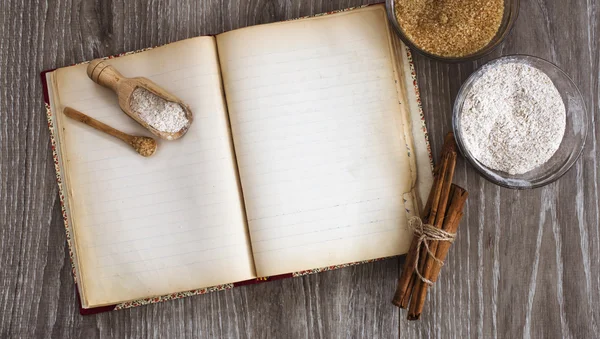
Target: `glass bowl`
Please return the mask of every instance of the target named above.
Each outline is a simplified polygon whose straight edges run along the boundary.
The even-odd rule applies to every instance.
[[[402,41],[412,50],[416,51],[420,54],[432,59],[444,62],[452,63],[470,61],[478,59],[489,53],[498,46],[499,46],[509,33],[513,25],[517,18],[519,11],[520,0],[504,0],[505,11],[498,31],[492,40],[482,49],[472,54],[461,57],[446,57],[433,54],[421,49],[412,43],[412,42],[404,33],[394,13],[395,3],[398,0],[386,0],[386,9],[388,18],[394,28],[395,31]]]
[[[501,186],[514,189],[529,189],[543,186],[554,182],[567,172],[580,156],[583,150],[587,134],[589,119],[581,93],[567,74],[551,62],[536,57],[524,55],[511,55],[492,60],[481,67],[472,74],[461,87],[457,95],[453,109],[453,129],[458,148],[463,155],[481,175],[490,181]],[[514,175],[488,168],[477,160],[466,147],[461,130],[461,118],[465,98],[470,91],[475,80],[482,76],[485,67],[498,63],[512,61],[521,62],[538,69],[548,75],[560,93],[566,108],[566,122],[565,133],[557,151],[547,162],[524,174]]]

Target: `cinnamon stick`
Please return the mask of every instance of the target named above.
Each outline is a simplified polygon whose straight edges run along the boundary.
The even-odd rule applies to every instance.
[[[452,195],[446,213],[446,217],[443,222],[442,229],[449,233],[456,233],[459,224],[463,214],[462,210],[466,201],[468,194],[463,188],[452,184]],[[418,320],[422,312],[429,285],[424,282],[419,280],[415,286],[411,300],[408,316],[408,320]],[[441,267],[429,254],[424,260],[423,270],[420,271],[423,276],[430,281],[435,282],[440,273]],[[452,243],[446,241],[439,242],[433,240],[430,249],[437,259],[443,262]]]
[[[452,202],[449,208],[448,220],[444,223],[443,230],[449,233],[456,233],[461,220],[462,220],[463,212],[462,212],[468,196],[468,192],[464,189],[456,185],[453,185],[455,189],[453,195]],[[451,242],[440,242],[437,247],[436,256],[440,261],[444,261],[451,246]],[[434,265],[430,280],[436,282],[441,270],[441,265]]]
[[[438,206],[439,212],[434,216],[433,211],[427,223],[431,224],[436,228],[441,229],[446,215],[446,211],[448,204],[456,162],[456,152],[452,151],[447,155],[448,161],[448,166],[443,177],[443,185],[440,194],[440,198]],[[428,246],[422,246],[421,254],[420,255],[419,272],[424,278],[429,279],[424,272],[430,271],[434,262],[434,261],[430,254],[428,253],[427,248],[433,253],[437,250],[438,241],[432,241],[427,244]],[[413,288],[413,295],[410,302],[409,315],[413,312],[410,311],[417,309],[419,304],[424,303],[424,301],[420,298],[427,293],[421,290],[426,289],[427,283],[419,278]]]
[[[418,235],[414,235],[405,261],[404,268],[401,275],[395,295],[392,302],[395,305],[402,308],[407,308],[414,281],[413,277],[415,268],[417,267],[417,250],[419,239]],[[445,174],[448,163],[448,159],[444,156],[439,167],[438,175],[435,179],[426,205],[426,211],[422,217],[425,220],[429,219],[430,213],[436,213],[437,207],[442,188],[443,182],[442,176]]]
[[[449,163],[449,165],[443,178],[444,179],[442,189],[440,193],[440,200],[438,206],[440,212],[435,215],[434,219],[432,214],[427,222],[437,228],[442,228],[443,221],[446,216],[446,208],[448,204],[452,182],[456,161],[456,152],[452,152],[447,156]],[[431,267],[434,262],[427,250],[428,246],[432,253],[436,252],[438,241],[431,241],[426,244],[427,246],[422,246],[421,252],[419,256],[420,263],[418,268],[420,273],[425,279],[429,279],[424,272],[430,271]],[[421,305],[424,301],[423,297],[426,296],[426,289],[427,283],[419,278],[420,279],[415,279],[415,284],[413,288],[411,301],[410,299],[409,315]]]
[[[450,162],[455,162],[456,156],[456,148],[453,133],[451,132],[446,135],[442,149],[441,156],[441,162],[434,171],[434,181],[426,204],[422,215],[422,219],[424,223],[434,222],[437,216],[442,193],[442,190],[448,185],[443,183],[452,182],[452,178],[447,178],[446,176],[449,166],[454,167]],[[398,307],[405,308],[408,306],[413,289],[413,286],[418,278],[415,278],[414,271],[418,264],[416,261],[417,257],[417,250],[419,237],[414,235],[406,258],[404,266],[392,303]],[[454,153],[454,159],[449,158],[448,154]],[[419,257],[424,257],[420,253]]]

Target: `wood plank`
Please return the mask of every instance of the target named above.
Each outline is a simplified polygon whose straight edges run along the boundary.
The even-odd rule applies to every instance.
[[[406,322],[405,313],[390,305],[400,267],[399,258],[299,278],[277,281],[122,311],[84,317],[78,314],[56,187],[38,72],[98,57],[158,45],[198,35],[214,34],[235,28],[299,17],[376,1],[344,0],[211,0],[99,2],[87,0],[1,1],[0,7],[0,337],[300,337],[502,337],[600,337],[600,244],[599,169],[600,165],[598,107],[600,4],[594,1],[523,0],[517,25],[503,46],[478,62],[448,65],[415,56],[422,98],[434,154],[438,154],[445,131],[450,130],[452,102],[463,80],[485,61],[504,54],[525,53],[546,58],[563,68],[577,83],[594,118],[582,159],[559,182],[534,191],[515,191],[499,188],[481,178],[462,158],[456,168],[456,183],[470,190],[467,212],[438,283],[431,290],[421,322]]]

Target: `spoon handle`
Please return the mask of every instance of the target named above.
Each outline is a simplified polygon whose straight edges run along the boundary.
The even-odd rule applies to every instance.
[[[120,131],[97,120],[85,114],[70,107],[65,107],[64,111],[63,111],[66,116],[75,120],[83,123],[96,129],[100,131],[108,134],[120,139],[127,143],[131,143],[132,136]]]

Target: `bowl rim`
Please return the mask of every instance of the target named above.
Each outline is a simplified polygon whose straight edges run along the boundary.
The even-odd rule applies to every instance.
[[[518,18],[520,11],[520,0],[512,0],[515,5],[514,15],[511,15],[508,20],[508,24],[500,39],[495,42],[472,54],[462,57],[445,57],[430,53],[416,46],[404,33],[395,15],[394,7],[395,0],[385,0],[385,5],[388,21],[391,22],[395,32],[405,45],[419,54],[431,59],[447,63],[459,63],[473,61],[477,60],[489,54],[498,48],[511,33]]]
[[[590,118],[584,98],[579,88],[569,75],[554,63],[540,57],[526,54],[508,54],[488,61],[475,70],[462,84],[454,100],[452,116],[452,126],[456,143],[458,148],[465,159],[474,167],[477,172],[490,182],[505,188],[521,190],[533,189],[545,186],[555,182],[564,176],[577,162],[583,153],[587,142]],[[466,85],[470,82],[487,66],[501,61],[505,59],[533,59],[546,64],[554,68],[568,80],[575,90],[576,96],[579,97],[582,103],[584,126],[581,146],[573,152],[576,155],[572,158],[571,163],[554,173],[552,179],[525,186],[516,185],[512,185],[502,181],[499,181],[483,169],[488,167],[486,167],[468,153],[462,139],[458,125],[458,98],[465,95]]]

